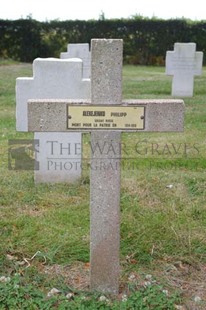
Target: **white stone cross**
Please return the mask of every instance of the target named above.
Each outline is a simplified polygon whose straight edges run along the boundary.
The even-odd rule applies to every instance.
[[[122,101],[122,63],[123,41],[118,39],[93,39],[92,43],[91,90],[91,101],[80,100],[29,100],[28,105],[28,117],[29,131],[58,131],[62,132],[79,131],[91,131],[91,154],[90,185],[90,264],[91,268],[90,281],[91,289],[105,293],[117,294],[119,290],[119,275],[120,271],[119,260],[120,230],[120,174],[121,152],[121,131],[183,131],[184,109],[184,102],[180,100],[128,100]]]
[[[78,58],[82,59],[83,63],[83,78],[90,78],[91,72],[91,53],[89,49],[89,44],[87,43],[81,43],[71,44],[71,43],[67,45],[67,52],[63,52],[60,54],[60,58],[62,59],[73,58]]]
[[[173,75],[172,90],[172,96],[189,97],[193,97],[194,77],[195,76],[201,75],[202,70],[203,56],[203,52],[196,52],[196,43],[175,43],[174,47],[174,51],[167,51],[166,56],[166,75]]]
[[[83,65],[82,59],[76,59],[36,58],[33,63],[33,78],[25,77],[17,78],[16,83],[16,109],[17,131],[28,131],[27,120],[27,103],[28,99],[50,98],[53,99],[90,99],[90,79],[84,79],[82,75]],[[80,132],[70,133],[55,132],[51,133],[36,132],[33,137],[39,141],[39,148],[35,155],[36,159],[39,163],[39,170],[34,170],[34,177],[35,183],[57,183],[64,182],[71,183],[80,179],[82,170],[81,167],[81,156],[82,136]]]

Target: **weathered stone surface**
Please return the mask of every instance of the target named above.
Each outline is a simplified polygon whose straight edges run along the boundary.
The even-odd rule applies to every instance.
[[[121,131],[91,130],[91,167],[90,190],[90,241],[91,289],[102,292],[117,294],[119,289],[119,265],[120,211],[119,203],[120,197],[120,168],[121,146]],[[42,131],[50,131],[55,130],[67,132],[67,104],[87,105],[91,104],[100,105],[121,105],[125,106],[139,105],[145,107],[145,127],[142,131],[183,131],[184,108],[184,104],[183,100],[134,100],[122,101],[121,96],[122,92],[121,87],[122,51],[122,40],[92,40],[92,101],[78,100],[65,100],[59,101],[55,100],[31,101],[28,104],[29,116],[29,130]]]
[[[150,100],[143,99],[141,100],[124,100],[120,105],[129,106],[145,106],[145,128],[142,130],[131,130],[134,131],[146,131],[151,132],[155,131],[160,132],[170,132],[183,131],[184,127],[184,114],[185,108],[183,100],[175,99],[156,99]],[[68,104],[82,104],[86,105],[91,104],[90,101],[86,100],[79,101],[77,100],[61,100],[63,101],[55,100],[29,100],[28,108],[29,110],[29,131],[63,131],[61,132],[69,131],[67,128],[66,109]]]
[[[196,43],[175,43],[174,47],[174,51],[167,51],[166,56],[166,75],[173,75],[172,90],[172,96],[191,97],[193,96],[194,80],[194,76],[201,75],[202,70],[203,58],[203,52],[196,52]]]
[[[102,292],[107,292],[117,294],[119,289],[119,255],[120,233],[120,165],[121,151],[120,146],[121,136],[121,132],[104,131],[102,132],[93,132],[91,136],[91,167],[90,190],[90,255],[91,277],[91,289]],[[94,147],[98,145],[104,150],[100,152]]]
[[[89,49],[89,44],[87,43],[81,43],[73,44],[69,43],[67,47],[67,52],[63,52],[60,54],[60,58],[62,59],[73,58],[78,58],[82,59],[83,63],[83,78],[90,78],[91,74],[91,53]]]
[[[107,292],[117,294],[119,290],[119,275],[120,271],[119,262],[120,230],[120,172],[121,152],[120,148],[121,142],[121,133],[110,131],[104,132],[91,132],[91,144],[94,145],[101,143],[113,146],[111,152],[106,151],[100,152],[91,151],[90,190],[90,247],[91,289],[102,292]],[[98,40],[92,40],[92,45],[91,49],[92,55],[91,78],[91,100],[92,104],[121,104],[122,96],[122,66],[123,44],[122,40]],[[91,167],[96,166],[97,170]]]
[[[91,75],[91,90],[92,88],[91,99],[92,103],[97,104],[117,104],[121,103],[122,97],[121,86],[122,88],[122,63],[123,45],[122,40],[100,40],[92,40],[92,45],[91,50],[92,54]]]

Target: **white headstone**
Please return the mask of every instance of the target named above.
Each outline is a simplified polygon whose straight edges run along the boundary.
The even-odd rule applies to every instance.
[[[174,47],[174,51],[167,51],[166,56],[166,75],[173,75],[172,90],[172,96],[193,97],[194,77],[195,76],[201,75],[202,71],[203,56],[203,52],[196,52],[196,43],[175,43]]]
[[[82,79],[82,60],[78,59],[58,59],[50,58],[46,59],[36,58],[33,64],[33,78],[17,78],[16,85],[16,109],[17,131],[28,131],[27,117],[27,103],[28,99],[56,98],[65,99],[90,99],[90,79]],[[72,182],[78,180],[81,176],[81,133],[70,133],[70,134],[54,132],[50,133],[43,133],[37,132],[34,138],[39,140],[39,152],[36,153],[36,159],[39,163],[40,169],[35,171],[34,176],[36,183],[43,182]]]
[[[91,72],[91,53],[89,49],[89,44],[87,43],[83,43],[81,44],[68,44],[67,48],[67,52],[63,52],[60,54],[60,58],[62,59],[73,58],[78,58],[82,59],[83,63],[83,78],[90,78]]]

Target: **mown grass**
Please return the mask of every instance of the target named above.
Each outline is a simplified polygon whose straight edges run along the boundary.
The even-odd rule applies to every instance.
[[[204,68],[202,76],[195,78],[195,93],[193,98],[185,98],[186,111],[185,118],[185,129],[183,133],[122,133],[123,150],[121,196],[121,249],[122,283],[127,283],[128,276],[132,272],[142,273],[142,269],[152,273],[159,269],[159,262],[171,262],[180,261],[195,265],[206,263],[206,157],[206,71]],[[8,170],[8,139],[17,139],[32,138],[32,133],[16,133],[15,128],[15,78],[19,76],[32,76],[32,67],[28,64],[0,64],[0,212],[0,233],[1,237],[0,252],[0,275],[11,275],[15,272],[22,274],[26,280],[36,284],[44,291],[55,285],[55,276],[46,281],[41,271],[42,264],[51,265],[72,265],[79,261],[87,264],[89,260],[89,172],[86,160],[81,182],[74,184],[46,184],[34,185],[32,171],[14,171]],[[165,76],[164,68],[158,67],[143,67],[125,66],[123,72],[123,97],[128,99],[133,98],[170,98],[171,82],[171,77]],[[38,251],[42,254],[36,258],[38,262],[34,274],[29,274],[27,263],[21,267],[17,263],[31,257]],[[84,157],[88,158],[89,152],[89,135],[84,135]],[[133,309],[131,302],[130,307],[125,304],[118,309]],[[169,306],[164,308],[159,300],[159,307],[154,309],[170,309]],[[136,309],[153,309],[148,305]],[[16,257],[12,262],[8,259],[8,255]],[[80,309],[90,309],[88,305]],[[111,304],[108,309],[116,309]],[[27,309],[39,309],[31,306]]]

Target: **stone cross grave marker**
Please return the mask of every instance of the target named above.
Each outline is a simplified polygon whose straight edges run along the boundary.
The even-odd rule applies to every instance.
[[[91,72],[91,53],[89,49],[89,44],[87,43],[78,43],[76,44],[68,44],[67,48],[67,52],[63,52],[60,54],[60,58],[62,59],[71,58],[78,58],[82,59],[83,63],[83,78],[90,78]]]
[[[59,131],[66,132],[82,130],[91,131],[90,208],[90,285],[92,290],[117,294],[119,289],[119,275],[120,271],[119,262],[120,227],[120,174],[121,152],[121,131],[154,131],[158,132],[169,131],[183,131],[184,109],[184,102],[180,100],[122,100],[122,63],[123,41],[118,39],[93,39],[92,43],[91,90],[91,101],[57,100],[29,100],[28,105],[29,112],[28,117],[29,131]]]
[[[174,51],[167,51],[166,56],[166,75],[173,75],[172,88],[172,96],[191,97],[193,96],[194,80],[194,76],[201,75],[202,70],[203,56],[203,52],[196,52],[196,43],[175,43],[174,47]]]
[[[28,99],[48,98],[65,99],[90,99],[90,80],[82,78],[82,60],[78,59],[65,59],[45,58],[47,59],[38,58],[33,61],[33,78],[24,77],[16,79],[16,101],[17,131],[28,131],[27,120],[27,103]],[[33,137],[39,141],[39,148],[35,155],[36,159],[39,163],[39,170],[34,170],[34,179],[36,183],[53,182],[51,183],[65,182],[69,183],[78,180],[81,176],[81,155],[82,137],[80,132],[74,132],[69,134],[57,132],[50,133],[36,132]]]

